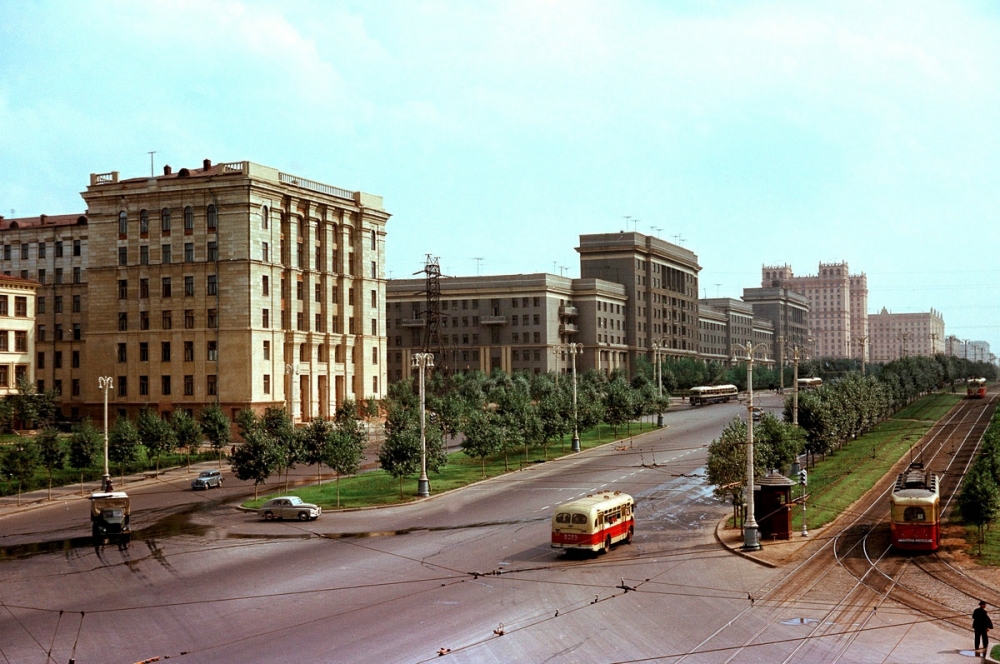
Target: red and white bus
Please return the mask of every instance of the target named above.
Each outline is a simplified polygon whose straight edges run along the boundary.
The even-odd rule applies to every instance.
[[[697,406],[715,403],[726,402],[738,398],[739,390],[735,385],[729,385],[699,386],[690,388],[689,393],[689,400],[692,406]]]
[[[558,507],[553,515],[552,524],[551,546],[558,549],[579,550],[607,553],[613,544],[623,541],[627,544],[631,544],[634,533],[634,516],[635,506],[633,498],[629,495],[617,491],[589,495]]]

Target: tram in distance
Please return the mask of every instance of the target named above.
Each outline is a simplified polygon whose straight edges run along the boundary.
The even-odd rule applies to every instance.
[[[986,378],[970,378],[967,382],[967,398],[986,398]]]
[[[590,495],[557,507],[552,518],[551,548],[607,553],[613,544],[622,541],[630,545],[634,535],[634,518],[635,506],[633,498],[629,495],[617,491]]]
[[[735,385],[728,384],[726,385],[692,387],[689,392],[689,399],[691,404],[695,406],[723,402],[727,402],[738,397],[739,391]]]
[[[937,475],[924,468],[922,463],[911,463],[905,472],[899,474],[890,499],[890,524],[892,545],[899,550],[908,551],[936,551],[940,545],[940,506],[939,479]]]
[[[822,386],[823,382],[822,378],[816,377],[797,378],[798,390],[808,390],[815,389]]]

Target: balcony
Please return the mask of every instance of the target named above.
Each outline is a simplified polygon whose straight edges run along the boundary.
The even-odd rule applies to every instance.
[[[507,325],[507,317],[502,315],[494,315],[492,316],[480,316],[480,325]]]
[[[579,329],[577,325],[569,323],[560,323],[559,328],[559,334],[576,334]]]
[[[413,318],[409,319],[402,319],[401,323],[403,327],[426,327],[427,322],[425,319],[417,318]]]
[[[561,305],[559,308],[559,316],[578,316],[578,310],[575,306],[567,305]]]

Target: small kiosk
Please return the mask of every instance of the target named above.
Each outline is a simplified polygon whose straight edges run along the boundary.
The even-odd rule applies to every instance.
[[[760,480],[754,488],[754,516],[758,524],[760,540],[791,539],[792,523],[792,506],[791,491],[795,482],[775,471],[773,471]]]

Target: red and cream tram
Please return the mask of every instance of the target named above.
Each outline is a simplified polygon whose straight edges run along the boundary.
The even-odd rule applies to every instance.
[[[634,532],[634,499],[629,495],[617,491],[587,496],[557,507],[552,519],[551,545],[553,548],[582,550],[605,553],[610,550],[611,545],[620,541],[631,544]]]
[[[986,398],[986,378],[970,378],[967,382],[967,398]]]
[[[892,543],[897,549],[909,551],[934,551],[940,546],[940,499],[938,481],[938,476],[924,468],[922,463],[912,463],[904,472],[899,475],[891,495],[890,514]]]

